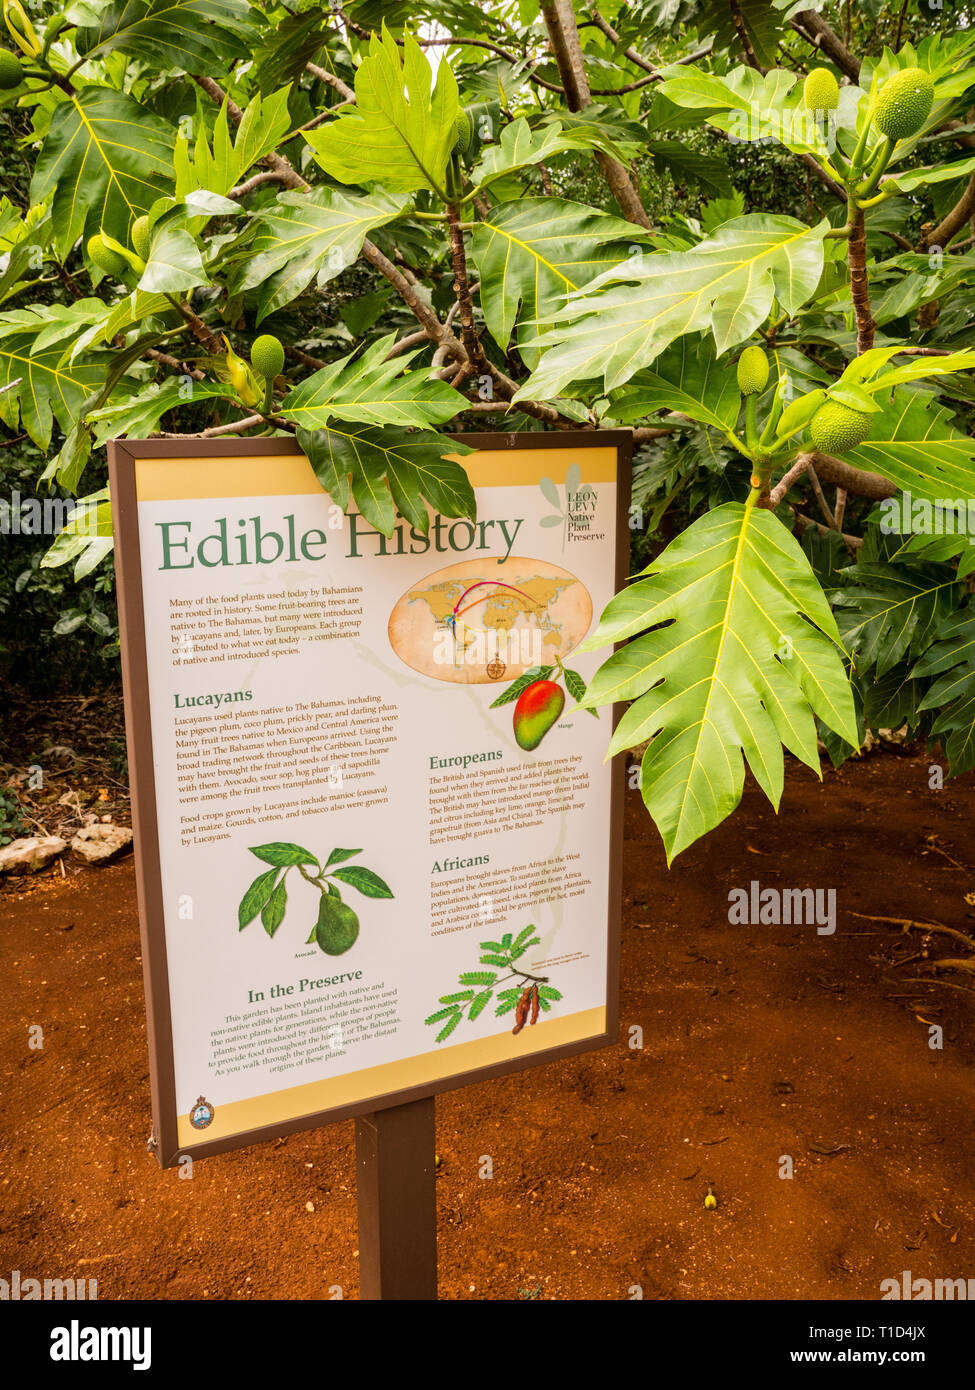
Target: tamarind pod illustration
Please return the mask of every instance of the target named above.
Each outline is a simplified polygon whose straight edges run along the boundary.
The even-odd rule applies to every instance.
[[[516,1009],[515,1020],[515,1024],[512,1030],[513,1034],[519,1034],[527,1022],[528,1014],[532,991],[530,987],[525,989],[519,999]]]
[[[530,1024],[534,1025],[537,1021],[539,1014],[539,992],[537,984],[532,986],[531,993],[531,1005]]]

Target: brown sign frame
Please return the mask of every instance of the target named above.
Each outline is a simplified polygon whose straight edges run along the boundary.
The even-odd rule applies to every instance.
[[[625,759],[620,754],[613,760],[611,793],[606,1016],[606,1032],[414,1086],[217,1139],[182,1146],[178,1145],[173,1041],[152,739],[149,715],[149,679],[135,465],[138,459],[199,457],[204,452],[214,457],[294,455],[303,453],[293,439],[182,439],[114,441],[108,445],[110,495],[112,500],[123,685],[149,1053],[154,1152],[162,1168],[175,1167],[183,1157],[200,1158],[371,1113],[600,1048],[619,1041],[619,975]],[[631,437],[629,431],[576,431],[457,434],[457,441],[479,450],[609,447],[617,450],[617,527],[614,586],[618,592],[629,574],[629,518],[631,471]],[[613,709],[614,726],[622,710],[619,706]]]

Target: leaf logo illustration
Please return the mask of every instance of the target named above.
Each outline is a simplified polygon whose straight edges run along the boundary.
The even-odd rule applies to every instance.
[[[564,500],[557,484],[549,477],[543,477],[540,481],[540,489],[546,499],[555,510],[540,519],[539,525],[544,528],[563,527],[562,548],[564,552],[567,539],[572,499],[581,492],[585,496],[589,496],[593,490],[587,484],[584,490],[581,486],[581,470],[578,464],[572,463],[567,470],[564,486]]]

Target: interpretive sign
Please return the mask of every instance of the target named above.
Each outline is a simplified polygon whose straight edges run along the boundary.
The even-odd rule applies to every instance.
[[[628,436],[582,432],[464,437],[477,450],[463,459],[477,495],[476,521],[430,515],[428,531],[400,520],[390,538],[334,505],[296,445],[286,440],[122,441],[111,446],[111,478],[157,1154],[162,1165],[379,1109],[610,1042],[616,1037],[621,769],[605,762],[611,720],[575,706],[603,654],[576,652],[626,573]]]

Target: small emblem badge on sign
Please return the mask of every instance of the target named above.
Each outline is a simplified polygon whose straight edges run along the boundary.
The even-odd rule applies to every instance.
[[[212,1122],[215,1112],[214,1108],[204,1097],[199,1096],[189,1115],[190,1122],[193,1127],[200,1130],[204,1129]]]

